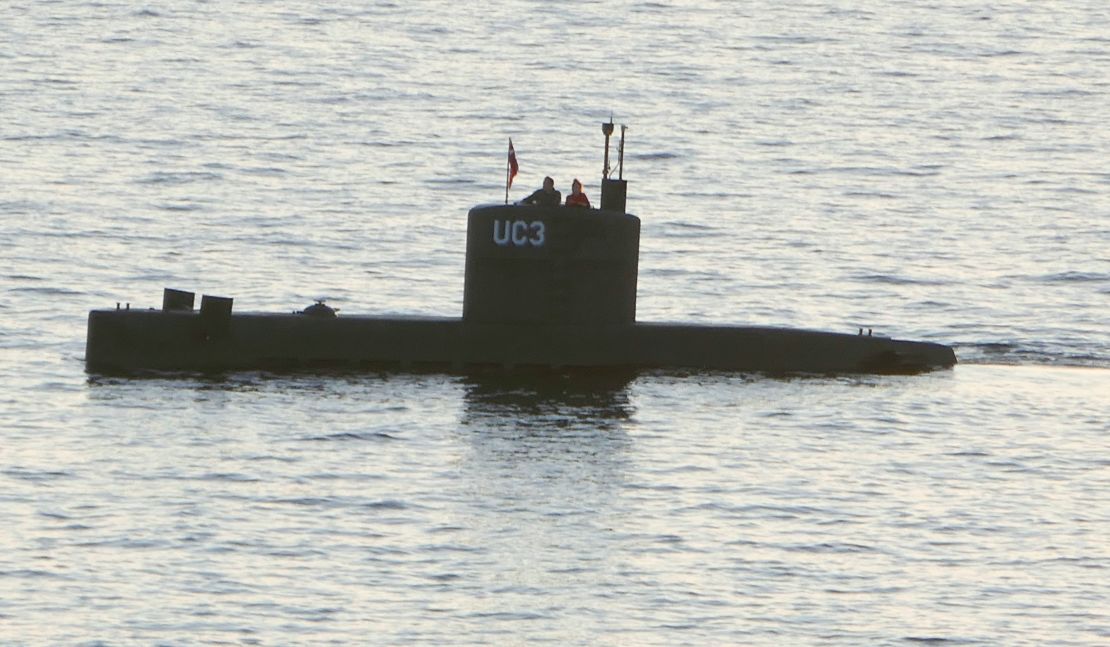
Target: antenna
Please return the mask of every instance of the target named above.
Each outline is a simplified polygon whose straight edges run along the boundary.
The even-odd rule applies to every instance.
[[[602,131],[605,137],[604,162],[603,175],[603,179],[608,179],[610,170],[609,161],[609,155],[610,137],[614,131],[614,125],[611,114],[609,122],[602,122]]]
[[[621,124],[621,134],[618,151],[618,179],[623,180],[623,159],[624,155],[625,133],[627,129],[627,125]]]

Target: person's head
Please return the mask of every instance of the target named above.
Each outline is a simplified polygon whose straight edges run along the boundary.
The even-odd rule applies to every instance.
[[[582,184],[576,177],[572,182],[572,193],[577,194],[582,192]]]
[[[550,191],[554,189],[554,180],[549,176],[544,178],[543,183],[543,189],[546,191]]]

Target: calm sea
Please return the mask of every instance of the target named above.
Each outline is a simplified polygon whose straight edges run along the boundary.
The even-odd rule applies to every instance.
[[[0,645],[422,644],[551,645],[1097,645],[1110,641],[1110,11],[1104,1],[695,1],[317,2],[5,0],[0,19]],[[236,375],[124,379],[87,375],[83,363],[86,316],[90,308],[159,306],[163,286],[234,297],[237,310],[296,310],[321,297],[345,313],[460,314],[466,209],[504,199],[505,152],[511,136],[522,168],[511,195],[520,198],[551,174],[564,192],[576,176],[598,201],[605,119],[629,125],[623,161],[631,211],[642,218],[639,319],[775,325],[888,335],[954,344],[960,366],[917,377],[767,378],[751,374],[654,373],[623,380],[578,376],[484,379],[432,374]]]

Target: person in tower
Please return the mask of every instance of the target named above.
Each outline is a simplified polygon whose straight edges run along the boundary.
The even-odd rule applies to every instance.
[[[544,178],[542,188],[537,190],[527,197],[521,200],[520,204],[544,206],[559,206],[561,201],[561,193],[554,188],[554,180],[549,176]]]
[[[572,207],[579,207],[590,208],[591,206],[589,199],[583,191],[581,182],[576,178],[572,181],[571,192],[566,199],[565,206]]]

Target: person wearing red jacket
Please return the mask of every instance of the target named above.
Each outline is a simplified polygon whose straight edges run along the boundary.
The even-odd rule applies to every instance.
[[[567,195],[565,205],[569,207],[578,207],[591,208],[590,200],[582,190],[582,185],[578,179],[574,179],[571,186],[571,193]]]

